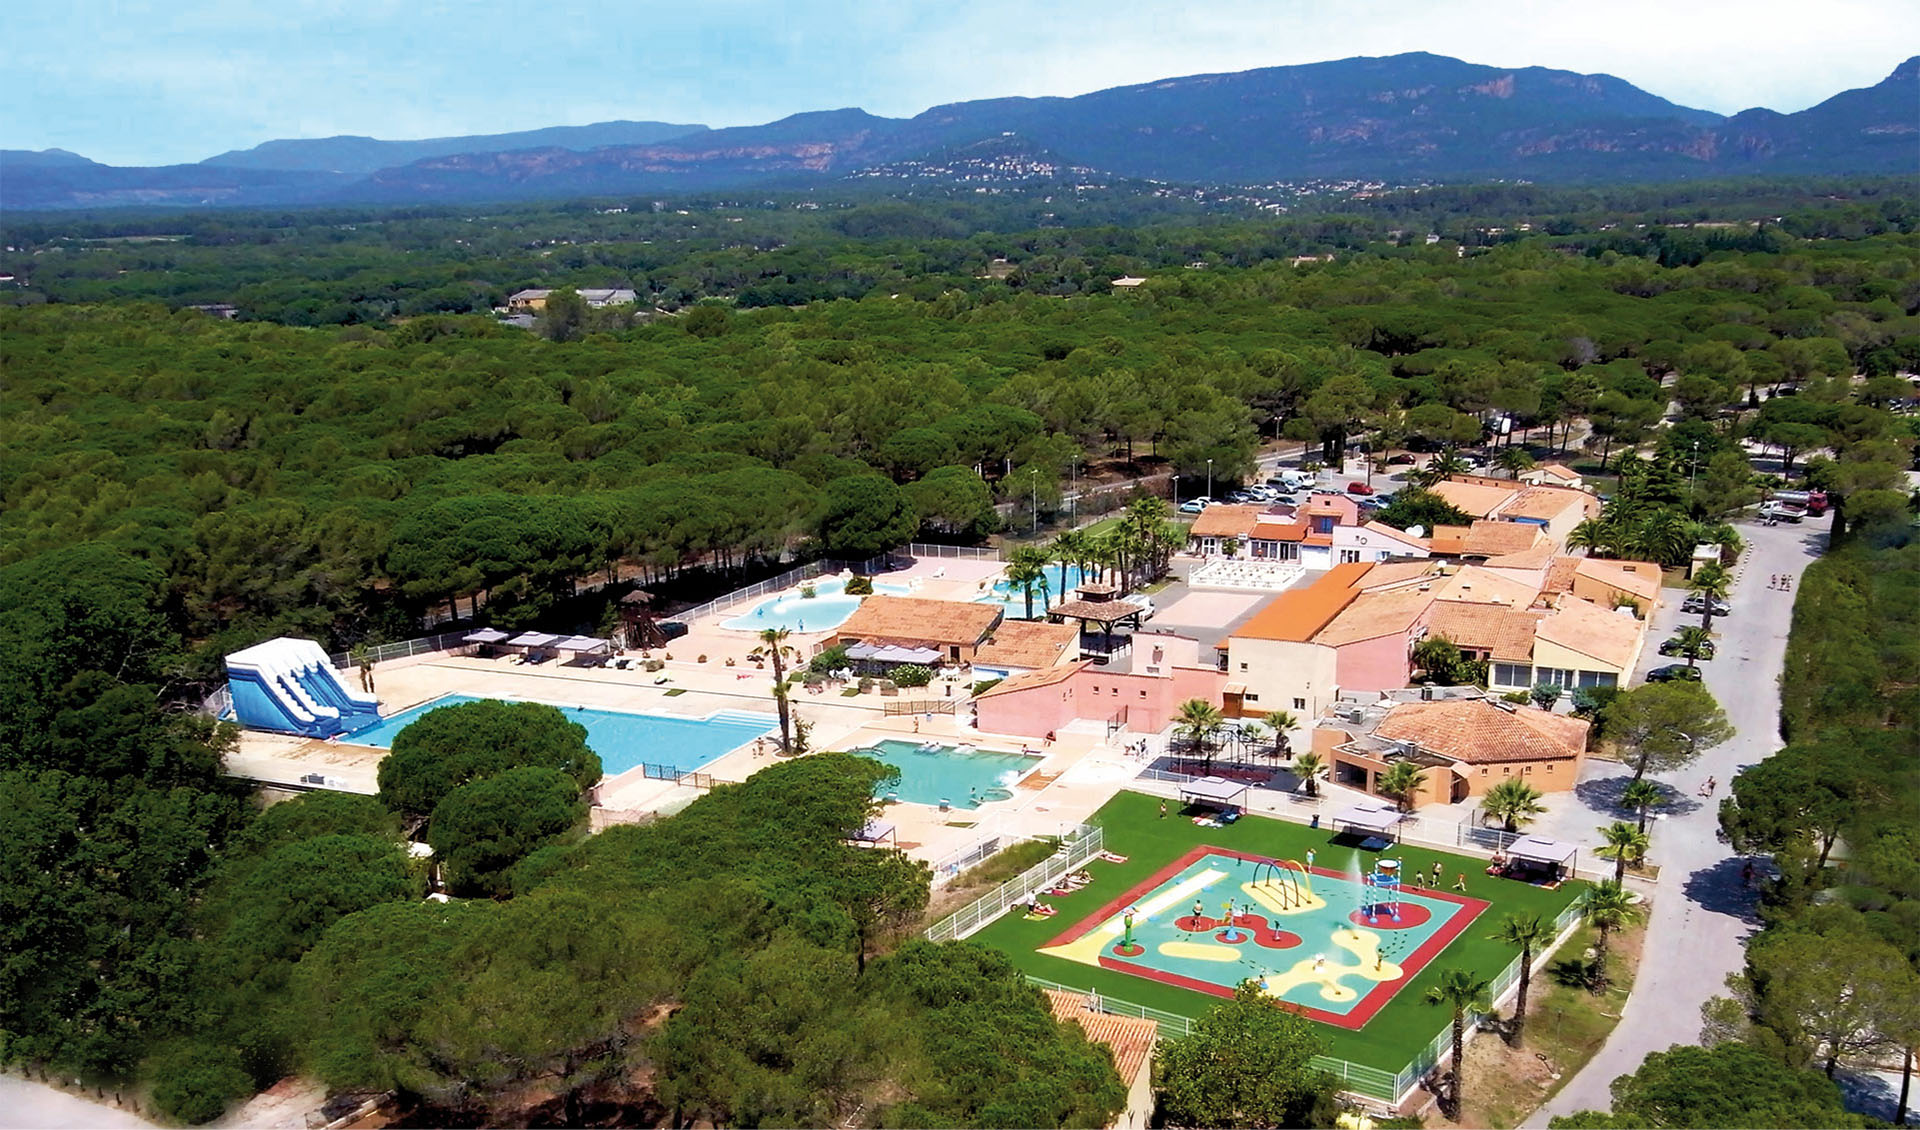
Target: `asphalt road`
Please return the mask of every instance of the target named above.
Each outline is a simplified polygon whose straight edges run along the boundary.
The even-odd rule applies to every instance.
[[[1740,525],[1750,548],[1734,571],[1731,616],[1714,619],[1718,657],[1700,664],[1706,684],[1735,726],[1736,736],[1686,768],[1660,777],[1678,795],[1670,813],[1653,828],[1650,859],[1661,867],[1639,975],[1619,1024],[1599,1054],[1525,1125],[1544,1128],[1551,1117],[1586,1109],[1609,1110],[1611,1080],[1636,1069],[1649,1053],[1698,1041],[1703,1003],[1724,991],[1725,978],[1743,966],[1743,940],[1757,928],[1753,897],[1740,880],[1743,863],[1718,837],[1717,806],[1739,769],[1770,756],[1780,746],[1778,688],[1794,596],[1768,587],[1775,573],[1797,578],[1825,548],[1829,517],[1781,526]],[[1676,603],[1659,611],[1649,649],[1698,616],[1681,616]],[[1711,776],[1719,786],[1711,798],[1698,798],[1699,787]],[[1615,790],[1629,778],[1624,769],[1616,779],[1591,784]]]

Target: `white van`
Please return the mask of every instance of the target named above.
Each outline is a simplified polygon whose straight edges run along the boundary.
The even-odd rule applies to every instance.
[[[1150,620],[1154,615],[1156,610],[1151,596],[1143,593],[1136,593],[1120,598],[1125,602],[1133,604],[1142,609],[1142,620]]]

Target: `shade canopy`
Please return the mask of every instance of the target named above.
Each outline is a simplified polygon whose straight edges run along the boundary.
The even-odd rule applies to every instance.
[[[1208,804],[1225,807],[1243,803],[1249,787],[1244,783],[1217,776],[1209,776],[1181,784],[1179,796],[1183,802]]]
[[[849,659],[894,663],[932,664],[939,661],[941,654],[936,648],[916,648],[868,643],[857,643],[847,647],[846,653]]]
[[[463,638],[464,642],[482,644],[497,643],[509,639],[509,634],[501,630],[490,628],[483,628],[470,633]]]
[[[1505,848],[1505,853],[1512,857],[1533,862],[1569,866],[1578,850],[1577,846],[1535,835],[1527,835],[1519,838]]]
[[[1352,806],[1333,815],[1332,820],[1335,825],[1360,829],[1376,833],[1384,833],[1392,829],[1401,819],[1401,813],[1391,806],[1360,804]]]
[[[849,838],[855,841],[866,843],[879,843],[895,836],[896,828],[894,824],[876,820],[869,821],[856,833]]]
[[[560,637],[551,634],[534,631],[528,631],[512,638],[507,642],[514,646],[531,647],[545,647],[552,646]]]
[[[606,639],[581,636],[570,636],[555,639],[551,645],[557,650],[580,653],[587,653],[611,649],[611,641]]]

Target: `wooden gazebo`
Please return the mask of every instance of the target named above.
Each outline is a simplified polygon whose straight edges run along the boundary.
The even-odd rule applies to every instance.
[[[1109,657],[1112,652],[1112,637],[1115,626],[1124,624],[1138,631],[1145,611],[1138,605],[1119,599],[1119,589],[1111,584],[1095,582],[1080,585],[1075,591],[1075,598],[1053,606],[1046,612],[1050,621],[1056,623],[1071,619],[1080,621],[1082,625],[1099,624],[1104,638],[1104,653]]]
[[[653,610],[654,595],[645,590],[636,589],[620,598],[620,613],[626,626],[627,646],[643,649],[665,646],[668,642],[666,635],[659,626]]]

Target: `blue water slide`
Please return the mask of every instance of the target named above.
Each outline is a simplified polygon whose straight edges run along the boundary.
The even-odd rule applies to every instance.
[[[244,727],[329,739],[379,722],[377,703],[371,697],[353,692],[341,683],[326,654],[314,641],[281,637],[228,655],[226,663],[235,718]]]

